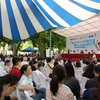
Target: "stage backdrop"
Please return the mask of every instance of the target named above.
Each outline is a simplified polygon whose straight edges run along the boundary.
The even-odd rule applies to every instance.
[[[92,33],[80,35],[71,37],[67,37],[66,42],[67,53],[69,50],[70,52],[71,53],[79,53],[83,50],[84,53],[87,53],[93,51],[97,53],[100,53],[100,32],[95,32],[97,33]]]

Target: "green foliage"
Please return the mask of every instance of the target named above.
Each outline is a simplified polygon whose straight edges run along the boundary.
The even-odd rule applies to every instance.
[[[60,50],[64,50],[66,47],[66,38],[62,36],[55,33],[52,33],[52,46],[54,48],[52,49],[57,48]]]
[[[57,48],[60,50],[64,50],[66,47],[66,38],[62,36],[55,33],[52,33],[52,49]],[[44,49],[48,49],[49,48],[50,40],[50,30],[42,32],[41,33],[41,41]],[[38,34],[40,33],[33,35],[35,36],[30,37],[30,39],[32,42],[34,47],[38,47]]]
[[[10,50],[11,48],[10,43],[11,45],[11,40],[7,39],[7,38],[0,36],[0,48],[3,47],[4,49],[7,44],[9,47],[8,49]]]
[[[12,43],[16,44],[17,50],[18,51],[19,49],[19,51],[23,49],[23,47],[26,47],[34,45],[32,46],[34,47],[38,47],[41,52],[42,52],[42,54],[44,49],[48,49],[49,48],[50,40],[50,33],[51,29],[50,29],[46,31],[45,31],[35,34],[29,38],[25,40],[19,41],[13,41],[3,37],[0,37],[0,47],[6,47],[4,46],[8,45],[10,51],[12,48],[11,47]],[[52,33],[52,49],[58,48],[60,50],[65,50],[66,46],[66,38],[62,36],[55,33]],[[27,45],[26,43],[27,41]],[[26,46],[23,46],[24,45]]]

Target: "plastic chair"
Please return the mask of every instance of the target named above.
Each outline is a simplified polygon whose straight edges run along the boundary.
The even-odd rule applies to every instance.
[[[29,93],[26,91],[21,92],[23,91],[19,91],[18,87],[16,90],[16,92],[18,100],[34,100],[34,99],[30,97]],[[46,99],[42,99],[40,100],[44,100]]]
[[[29,100],[29,99],[27,99],[27,97],[25,93],[21,91],[19,91],[19,89],[18,88],[16,90],[18,100]],[[30,99],[31,100],[31,99]],[[33,100],[33,99],[32,99]]]
[[[27,100],[34,100],[34,99],[30,97],[29,93],[26,91],[24,91],[25,97],[26,95]]]
[[[16,92],[18,100],[21,100],[21,96],[20,92],[18,88],[16,88]]]

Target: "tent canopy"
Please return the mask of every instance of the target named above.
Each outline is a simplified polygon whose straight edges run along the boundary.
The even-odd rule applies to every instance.
[[[27,38],[33,35],[34,34],[53,27],[69,27],[81,22],[91,17],[100,12],[100,0],[0,0],[0,35],[13,40],[22,40]]]
[[[98,32],[100,32],[100,14],[95,15],[94,17],[84,21],[85,22],[82,22],[76,25],[70,27],[60,28],[53,30],[52,31],[59,34],[60,35],[64,35],[62,36],[69,37],[79,35],[84,34]]]
[[[27,47],[29,48],[25,48],[25,49],[21,51],[24,52],[39,52],[39,50],[34,49],[31,47]]]

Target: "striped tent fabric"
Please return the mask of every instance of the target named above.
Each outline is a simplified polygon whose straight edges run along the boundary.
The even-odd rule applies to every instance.
[[[36,33],[46,30],[53,27],[69,27],[81,22],[91,17],[100,12],[100,0],[0,0],[0,35],[13,40],[22,40],[27,38],[35,34]]]
[[[87,34],[92,33],[100,33],[100,13],[98,14],[97,14],[91,18],[86,20],[82,22],[69,27],[57,28],[52,30],[52,32],[54,32],[65,37],[71,37],[79,35]]]

